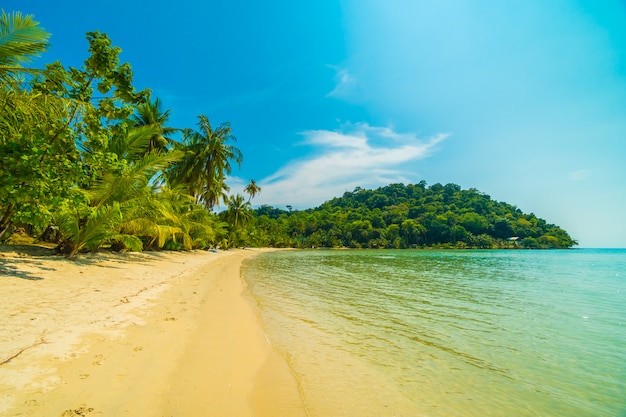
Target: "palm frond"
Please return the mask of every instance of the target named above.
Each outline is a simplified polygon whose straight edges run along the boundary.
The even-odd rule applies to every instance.
[[[0,71],[7,71],[7,67],[17,67],[23,63],[28,62],[45,51],[49,47],[48,39],[50,34],[40,27],[38,22],[34,20],[32,15],[24,15],[20,12],[14,12],[8,15],[3,9],[0,18],[0,65],[6,68],[0,67]]]
[[[117,235],[116,227],[120,222],[122,217],[119,204],[104,206],[92,211],[92,213],[85,218],[81,216],[78,212],[68,212],[60,213],[57,217],[57,224],[62,234],[73,246],[68,256],[72,257],[84,249],[91,251],[95,251],[103,245],[111,240],[112,236]]]
[[[124,247],[130,250],[130,251],[141,252],[143,248],[143,243],[139,237],[133,235],[127,234],[116,234],[110,236],[108,240],[115,242],[121,243]]]
[[[147,152],[152,135],[158,133],[158,128],[151,126],[141,126],[130,129],[126,134],[121,134],[114,137],[109,145],[109,150],[117,155],[119,159],[127,159],[132,160],[136,159]]]

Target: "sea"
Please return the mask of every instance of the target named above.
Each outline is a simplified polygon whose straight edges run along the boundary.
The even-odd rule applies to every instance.
[[[242,273],[262,320],[269,342],[288,362],[299,385],[308,417],[459,416],[527,416],[626,417],[626,249],[518,250],[317,250],[280,251],[262,254],[245,261]]]

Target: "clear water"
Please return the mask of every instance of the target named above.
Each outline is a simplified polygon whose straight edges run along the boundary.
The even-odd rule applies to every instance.
[[[244,276],[256,300],[271,342],[289,361],[299,381],[310,417],[354,416],[626,416],[626,250],[512,251],[401,251],[313,250],[267,253],[251,259],[244,266]]]

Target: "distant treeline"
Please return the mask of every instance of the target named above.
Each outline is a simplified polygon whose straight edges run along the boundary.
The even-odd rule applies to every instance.
[[[566,231],[530,213],[526,214],[513,205],[492,200],[490,196],[472,188],[465,190],[455,184],[436,184],[429,186],[423,181],[417,184],[394,184],[373,190],[359,188],[324,203],[317,208],[300,211],[279,209],[268,206],[257,208],[249,233],[250,243],[266,246],[289,247],[405,248],[426,247],[455,248],[570,248],[577,244]]]

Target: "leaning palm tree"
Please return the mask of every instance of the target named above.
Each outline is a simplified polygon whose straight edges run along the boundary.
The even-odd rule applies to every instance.
[[[30,71],[21,67],[22,64],[30,61],[45,51],[49,47],[48,39],[50,34],[40,27],[38,22],[34,21],[32,15],[24,15],[20,12],[14,12],[8,15],[3,9],[0,18],[0,79],[5,80],[12,77],[9,75],[18,72]]]
[[[257,195],[261,191],[261,187],[256,184],[255,180],[251,179],[249,184],[244,188],[244,190],[249,196],[248,198],[248,202]]]
[[[173,128],[168,126],[168,122],[170,117],[170,110],[162,111],[162,103],[158,97],[153,101],[148,101],[138,105],[135,109],[135,113],[130,118],[131,123],[136,127],[142,127],[147,126],[156,128],[156,132],[151,137],[148,147],[147,152],[153,152],[164,153],[173,142],[171,135],[175,133],[178,129]]]
[[[168,171],[169,182],[173,186],[184,185],[191,196],[195,197],[197,202],[204,204],[207,209],[211,209],[221,202],[227,202],[227,195],[228,187],[225,181],[227,176],[232,170],[231,161],[240,166],[242,159],[241,151],[232,144],[236,139],[232,132],[230,124],[226,123],[220,124],[215,130],[211,125],[207,116],[200,115],[198,125],[198,130],[188,129],[184,130],[182,142],[176,147],[185,152],[185,156]]]

